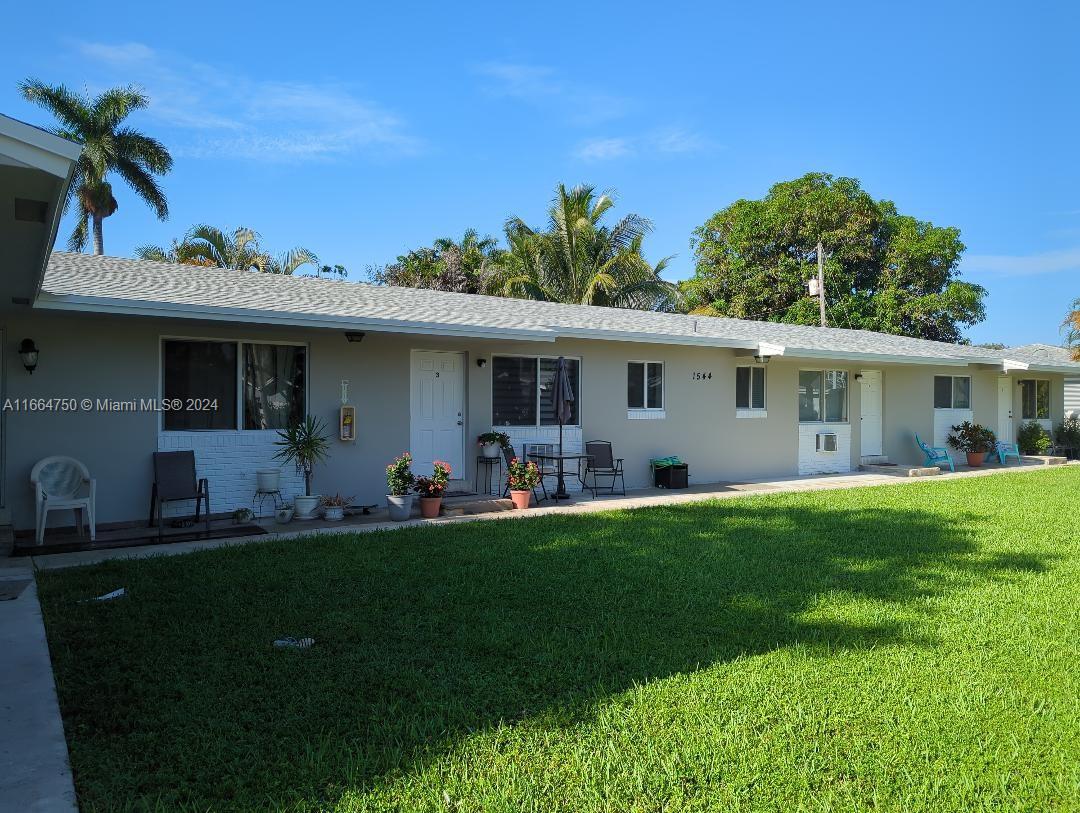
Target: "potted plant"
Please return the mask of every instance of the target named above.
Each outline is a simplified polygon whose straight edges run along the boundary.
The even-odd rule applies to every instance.
[[[297,474],[303,474],[305,483],[305,494],[296,496],[294,500],[295,518],[301,520],[313,519],[321,498],[311,494],[311,477],[315,466],[327,458],[329,445],[325,432],[325,423],[319,419],[309,416],[302,421],[284,430],[279,430],[280,439],[274,443],[281,448],[273,457],[295,464]]]
[[[497,431],[489,431],[478,436],[478,443],[480,447],[481,455],[486,458],[497,458],[502,449],[510,446],[510,439],[508,434]]]
[[[515,457],[509,464],[507,476],[510,494],[515,509],[525,509],[529,507],[533,489],[540,483],[540,472],[536,464],[532,461],[524,462]]]
[[[324,509],[324,519],[328,521],[340,521],[344,519],[344,510],[352,501],[353,497],[344,497],[338,493],[331,497],[322,497],[321,504]]]
[[[278,524],[288,524],[293,519],[294,513],[294,508],[291,506],[283,506],[275,510],[275,519]]]
[[[1019,428],[1017,437],[1018,445],[1022,454],[1029,455],[1046,455],[1052,446],[1050,437],[1046,430],[1037,421],[1029,421]]]
[[[435,518],[439,515],[442,501],[451,473],[450,464],[442,461],[434,461],[432,476],[420,476],[415,479],[414,489],[419,497],[421,516],[425,518]]]
[[[410,453],[406,451],[386,467],[386,477],[388,490],[387,501],[390,517],[393,521],[403,521],[408,519],[411,513],[413,496],[410,492],[415,480],[414,476],[411,470],[412,458]]]
[[[962,452],[966,453],[968,465],[972,467],[978,467],[982,465],[987,454],[994,450],[996,442],[995,434],[987,427],[969,421],[965,421],[952,427],[952,431],[947,437],[947,443],[954,448]]]

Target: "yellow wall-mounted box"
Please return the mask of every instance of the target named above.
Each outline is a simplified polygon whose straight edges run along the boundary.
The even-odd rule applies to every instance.
[[[340,436],[340,441],[354,441],[356,438],[356,407],[349,405],[342,405],[340,408],[340,418],[339,422]]]

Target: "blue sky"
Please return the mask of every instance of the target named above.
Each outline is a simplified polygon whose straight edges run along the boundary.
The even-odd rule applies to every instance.
[[[960,228],[967,247],[963,275],[989,288],[988,321],[968,332],[972,341],[1055,342],[1067,304],[1080,294],[1080,115],[1077,108],[1080,62],[1075,42],[1080,12],[1066,4],[819,4],[565,4],[370,4],[286,6],[277,14],[268,3],[110,3],[106,14],[100,5],[24,3],[8,10],[0,40],[0,111],[42,125],[49,117],[20,99],[15,84],[27,75],[91,90],[134,81],[150,92],[154,104],[132,122],[167,143],[177,162],[164,183],[173,213],[163,224],[121,187],[119,212],[105,223],[106,252],[128,256],[139,243],[166,243],[196,222],[256,228],[274,251],[302,244],[363,280],[365,267],[471,226],[496,235],[511,213],[540,225],[555,184],[584,182],[617,192],[617,211],[645,214],[656,226],[645,248],[652,260],[672,254],[671,278],[692,274],[689,235],[706,217],[739,197],[761,197],[772,183],[816,170],[857,177],[874,197],[893,199],[904,213]]]

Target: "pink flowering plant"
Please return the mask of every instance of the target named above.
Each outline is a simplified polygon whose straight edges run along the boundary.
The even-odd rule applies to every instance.
[[[452,471],[450,464],[444,461],[435,460],[433,466],[432,476],[420,476],[415,479],[414,489],[420,497],[442,497],[447,487]]]
[[[510,490],[521,491],[534,489],[540,482],[540,472],[536,464],[531,461],[525,462],[516,457],[508,464],[507,477]]]
[[[406,451],[386,467],[386,477],[389,494],[393,496],[404,496],[409,494],[415,481],[414,475],[411,469],[412,461],[411,454]]]

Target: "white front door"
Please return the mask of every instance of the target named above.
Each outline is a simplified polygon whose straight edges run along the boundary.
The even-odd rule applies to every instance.
[[[860,432],[862,457],[879,456],[883,454],[882,426],[882,375],[880,371],[862,370],[860,379],[861,397]]]
[[[1013,380],[1007,376],[998,377],[998,421],[997,434],[1000,441],[1012,443],[1016,441],[1013,425]]]
[[[434,460],[446,461],[452,467],[452,479],[464,479],[464,434],[463,389],[464,359],[463,354],[454,352],[413,351],[411,355],[411,419],[410,450],[414,460],[413,469],[417,475],[430,475]]]

